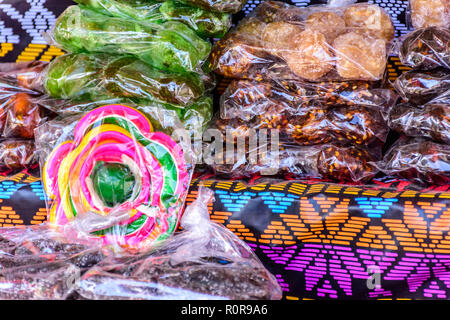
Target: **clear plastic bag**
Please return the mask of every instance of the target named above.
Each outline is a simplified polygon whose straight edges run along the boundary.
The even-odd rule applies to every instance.
[[[265,1],[214,46],[210,58],[210,68],[222,75],[233,78],[246,78],[256,80],[281,79],[317,81],[334,80],[380,80],[384,77],[390,43],[394,37],[394,28],[390,17],[382,8],[372,4],[356,4],[341,7],[329,6],[312,6],[304,8],[295,7],[281,2]]]
[[[125,250],[138,251],[145,250],[168,238],[176,229],[181,214],[194,166],[193,154],[189,137],[185,138],[183,128],[176,114],[169,116],[164,110],[146,108],[146,115],[135,109],[122,105],[107,105],[93,110],[83,115],[78,115],[48,122],[36,129],[37,147],[41,161],[43,182],[47,195],[52,201],[47,202],[49,213],[48,220],[55,225],[66,225],[68,230],[73,236],[110,245],[117,250]]]
[[[450,40],[450,29],[437,27],[430,27],[423,29],[419,29],[408,34],[400,41],[401,43],[398,56],[403,64],[418,70],[430,70],[439,67],[450,69],[450,48],[449,44]]]
[[[176,0],[178,1],[192,5],[198,7],[217,12],[236,13],[240,11],[244,7],[248,0]]]
[[[231,14],[214,12],[195,7],[176,1],[170,0],[162,2],[153,1],[127,0],[76,0],[76,2],[89,8],[104,14],[114,17],[139,20],[154,23],[162,23],[168,21],[177,21],[185,24],[195,31],[199,35],[206,38],[211,37],[218,38],[223,37],[231,25]]]
[[[432,102],[437,103],[445,103],[450,104],[450,72],[442,68],[429,71],[417,71],[413,70],[405,72],[396,79],[394,86],[396,90],[404,100],[417,105],[421,105]]]
[[[125,57],[101,54],[70,54],[59,57],[51,62],[45,73],[43,81],[46,91],[52,98],[67,99],[75,99],[89,101],[95,101],[110,97],[138,99],[143,98],[162,103],[172,104],[181,107],[192,104],[202,97],[204,93],[204,85],[199,75],[195,73],[171,73],[157,69],[131,56]]]
[[[256,174],[267,176],[277,176],[287,175],[297,179],[305,179],[312,178],[327,179],[343,183],[348,182],[363,183],[369,180],[379,172],[375,163],[378,159],[363,148],[351,146],[347,147],[326,144],[310,146],[301,146],[283,143],[278,151],[273,150],[270,142],[265,145],[259,145],[255,148],[246,143],[244,152],[224,148],[216,150],[217,144],[211,143],[205,147],[206,155],[211,155],[210,167],[221,176],[235,178],[249,178]]]
[[[14,139],[8,139],[0,142],[0,171],[9,170],[13,171],[25,168],[37,162],[38,160],[35,154],[35,145],[34,141],[30,140]]]
[[[281,289],[274,276],[267,271],[249,247],[228,229],[209,220],[208,205],[213,197],[213,192],[206,189],[200,189],[197,200],[187,208],[181,221],[182,231],[171,238],[155,251],[140,256],[112,257],[106,259],[83,275],[76,290],[81,297],[91,299],[179,299],[200,300],[211,299],[264,300],[281,298]]]
[[[411,20],[413,27],[417,29],[429,27],[433,26],[440,27],[450,27],[450,2],[447,0],[409,0],[411,13],[410,14]]]
[[[432,184],[445,185],[450,183],[450,145],[446,144],[441,144],[420,138],[409,139],[403,138],[394,144],[386,154],[382,163],[380,163],[380,167],[386,174],[397,175],[420,184]]]
[[[430,104],[418,107],[410,104],[399,104],[390,111],[389,121],[389,125],[391,128],[408,136],[415,137],[422,137],[431,139],[438,142],[450,144],[450,104]]]
[[[34,61],[30,62],[10,63],[0,63],[0,94],[3,94],[7,92],[24,92],[33,96],[38,95],[43,92],[41,75],[47,64],[47,62],[39,61]]]
[[[187,71],[198,71],[201,65],[209,55],[211,48],[211,44],[200,37],[191,29],[184,24],[176,21],[170,21],[158,24],[138,21],[107,16],[88,9],[77,6],[70,6],[61,14],[52,30],[48,35],[50,44],[56,45],[69,52],[95,52],[115,54],[131,54],[159,69],[182,72]]]

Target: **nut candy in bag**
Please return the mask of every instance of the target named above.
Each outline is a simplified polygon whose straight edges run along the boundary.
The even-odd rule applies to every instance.
[[[176,141],[168,134],[176,134],[182,127],[178,118],[162,119],[158,126],[167,132],[157,131],[151,121],[144,114],[133,108],[122,105],[108,105],[94,109],[86,114],[49,122],[36,129],[38,147],[41,163],[43,182],[47,195],[53,201],[48,203],[49,214],[48,219],[52,225],[65,225],[81,238],[92,239],[119,249],[142,250],[147,249],[168,238],[177,227],[190,181],[193,168],[192,150],[189,141]],[[164,110],[155,110],[157,114]]]
[[[432,26],[443,27],[450,27],[450,2],[447,0],[410,0],[411,20],[413,26],[418,29]]]
[[[229,78],[246,78],[255,80],[280,79],[318,81],[368,80],[373,81],[384,79],[389,43],[394,37],[394,28],[388,14],[374,4],[357,4],[341,7],[316,6],[301,8],[274,1],[266,1],[259,5],[255,10],[214,46],[210,58],[210,67],[216,72]]]

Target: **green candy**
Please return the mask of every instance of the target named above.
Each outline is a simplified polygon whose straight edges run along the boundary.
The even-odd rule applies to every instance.
[[[76,2],[85,7],[91,9],[108,16],[129,19],[139,20],[154,23],[162,23],[168,21],[177,21],[188,26],[196,32],[200,36],[206,38],[213,37],[218,38],[223,37],[231,25],[231,15],[226,13],[214,12],[184,4],[180,2],[171,0],[162,2],[147,0],[76,0]]]
[[[58,19],[53,30],[53,40],[65,50],[74,53],[86,52],[134,55],[140,59],[158,68],[177,72],[188,71],[196,71],[207,58],[211,49],[211,44],[200,37],[192,30],[184,24],[174,21],[165,22],[160,24],[107,16],[84,7],[69,6]]]
[[[130,169],[125,165],[118,163],[98,163],[94,169],[91,176],[95,192],[108,207],[113,207],[126,201],[131,198],[135,182],[135,178]]]
[[[47,93],[53,98],[66,99],[76,99],[80,101],[92,100],[93,101],[105,98],[144,98],[151,101],[176,105],[182,107],[187,106],[199,100],[204,94],[204,86],[199,74],[191,72],[177,73],[159,70],[147,64],[132,56],[117,57],[103,54],[98,55],[76,54],[70,54],[59,57],[50,63],[44,79],[44,86]]]

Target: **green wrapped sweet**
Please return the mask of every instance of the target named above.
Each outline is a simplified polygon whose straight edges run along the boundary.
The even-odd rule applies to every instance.
[[[102,54],[70,54],[59,57],[51,62],[44,77],[44,88],[51,97],[61,99],[89,99],[93,101],[106,97],[144,98],[148,100],[175,105],[183,107],[194,103],[204,95],[204,86],[199,74],[193,72],[175,73],[159,70],[132,56],[117,56]]]
[[[226,13],[213,12],[171,0],[163,2],[139,0],[76,0],[79,4],[88,8],[109,16],[128,19],[140,20],[153,23],[162,23],[168,21],[177,21],[186,25],[192,29],[199,35],[206,38],[211,37],[219,38],[223,37],[231,25],[231,15]]]
[[[160,69],[178,72],[198,70],[209,54],[211,49],[211,44],[200,37],[185,24],[174,21],[170,21],[159,24],[147,22],[140,22],[130,19],[111,17],[83,7],[69,6],[58,19],[53,29],[52,35],[53,41],[67,51],[77,53],[83,52],[94,53],[125,54],[135,55],[140,59]]]

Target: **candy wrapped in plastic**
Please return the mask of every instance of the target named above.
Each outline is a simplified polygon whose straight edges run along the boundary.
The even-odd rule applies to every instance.
[[[399,58],[403,64],[419,70],[430,70],[439,67],[450,69],[450,29],[442,27],[429,27],[424,29],[419,29],[410,33],[404,38],[399,51]]]
[[[261,4],[246,18],[241,21],[235,29],[230,32],[214,46],[210,58],[210,67],[218,73],[231,78],[246,78],[255,80],[280,79],[317,81],[338,80],[368,80],[373,81],[383,79],[385,72],[389,43],[394,37],[394,28],[388,14],[375,4],[355,4],[343,7],[315,6],[301,8],[274,1],[266,1]]]
[[[383,161],[380,165],[381,170],[388,174],[400,176],[407,179],[412,180],[418,183],[445,185],[450,183],[450,145],[437,143],[421,138],[415,138],[413,139],[401,139],[392,146],[385,156]]]
[[[49,34],[51,43],[59,46],[63,49],[70,52],[100,52],[114,54],[131,54],[148,63],[160,69],[175,71],[196,71],[207,58],[211,49],[211,44],[200,37],[190,28],[184,24],[176,21],[170,21],[158,24],[156,23],[144,22],[107,16],[85,8],[76,6],[70,6],[62,14]]]
[[[197,200],[187,208],[181,222],[183,230],[170,239],[155,251],[140,256],[118,257],[113,257],[106,259],[84,274],[78,283],[76,291],[81,297],[89,299],[137,299],[142,300],[157,299],[198,300],[221,299],[244,300],[259,300],[280,299],[282,295],[281,290],[274,276],[267,271],[249,247],[228,229],[209,220],[208,205],[212,198],[214,193],[209,190],[200,188]]]
[[[239,12],[246,4],[248,0],[176,0],[184,3],[189,4],[193,6],[198,7],[216,12],[235,13]]]
[[[348,147],[337,146],[332,144],[327,144],[311,146],[299,146],[284,142],[279,146],[273,146],[271,142],[253,148],[247,143],[243,152],[225,147],[218,149],[216,141],[206,147],[206,155],[211,157],[209,165],[213,168],[216,173],[223,176],[235,178],[250,177],[256,174],[265,175],[287,175],[299,179],[313,178],[328,179],[340,182],[350,182],[359,183],[367,181],[379,172],[375,164],[377,158],[362,148],[352,146]]]
[[[223,37],[231,25],[231,14],[223,13],[209,11],[171,0],[160,2],[155,1],[127,0],[77,0],[78,3],[101,13],[114,17],[140,20],[155,23],[162,23],[168,21],[177,21],[185,24],[195,31],[199,35],[206,38],[211,37]]]
[[[24,168],[38,161],[35,155],[35,145],[34,141],[30,140],[14,139],[8,139],[0,142],[0,171],[9,170],[13,171]]]
[[[345,145],[349,144],[366,145],[376,142],[385,142],[389,130],[384,112],[378,109],[364,106],[325,108],[320,106],[304,108],[300,107],[294,108],[286,108],[281,104],[270,100],[258,106],[259,111],[251,116],[239,115],[235,118],[229,119],[217,119],[212,126],[224,133],[228,131],[234,136],[248,135],[251,129],[276,129],[280,131],[280,135],[283,139],[294,142],[300,145],[308,145],[323,144],[332,141]],[[229,114],[225,109],[222,113]]]
[[[24,92],[33,96],[38,95],[43,91],[41,77],[43,70],[47,66],[47,62],[39,61],[34,61],[30,62],[10,63],[2,63],[0,66],[0,96],[2,96],[8,92]]]
[[[413,70],[405,72],[398,77],[394,82],[394,86],[396,90],[401,96],[405,100],[417,105],[427,104],[431,101],[445,103],[450,103],[450,73],[447,69],[439,68],[429,71],[417,71]]]
[[[196,137],[201,136],[203,132],[208,126],[211,120],[213,113],[213,102],[211,97],[205,96],[194,103],[185,107],[178,107],[159,103],[146,99],[109,98],[93,101],[63,100],[54,99],[47,97],[43,97],[37,101],[42,106],[62,116],[69,116],[88,112],[100,106],[112,104],[124,104],[132,107],[146,114],[148,109],[152,110],[156,108],[163,110],[167,110],[165,117],[170,117],[172,113],[179,118],[187,131],[189,132],[191,137]]]
[[[181,106],[186,106],[195,102],[204,95],[204,86],[199,75],[193,72],[185,73],[175,73],[159,70],[131,56],[118,56],[99,54],[70,54],[59,57],[51,62],[44,76],[43,82],[46,91],[52,98],[67,99],[76,98],[82,100],[93,101],[100,100],[106,97],[143,98],[158,102]]]
[[[75,289],[75,283],[82,273],[102,260],[105,256],[101,248],[92,244],[85,244],[69,241],[62,236],[62,234],[45,224],[36,226],[20,228],[0,228],[0,298],[10,300],[67,299]]]
[[[312,83],[297,81],[285,81],[281,80],[269,81],[233,80],[229,85],[221,97],[221,112],[220,117],[223,119],[229,119],[237,117],[246,120],[250,119],[256,116],[264,116],[263,113],[268,111],[268,106],[271,104],[277,105],[281,113],[290,113],[293,115],[305,112],[306,108],[322,106],[324,108],[330,107],[364,105],[384,110],[389,108],[395,104],[397,97],[391,90],[374,88],[370,82],[357,81],[349,82],[334,82]]]
[[[423,28],[434,26],[441,27],[450,27],[450,2],[447,0],[410,0],[411,20],[413,26],[418,29]]]
[[[85,114],[68,117],[47,122],[36,129],[36,140],[41,163],[43,182],[47,195],[52,201],[47,202],[49,212],[48,219],[51,224],[66,226],[76,237],[110,246],[119,251],[124,250],[137,251],[146,250],[162,242],[172,235],[178,225],[194,166],[194,160],[190,140],[176,115],[166,117],[166,112],[155,107],[146,109],[146,114],[126,105],[107,105],[95,109]]]

